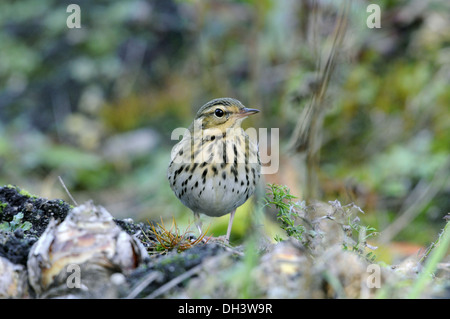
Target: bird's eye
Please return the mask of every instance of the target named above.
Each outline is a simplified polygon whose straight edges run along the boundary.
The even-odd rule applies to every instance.
[[[224,115],[224,111],[222,109],[218,108],[215,110],[215,115],[220,118],[221,117]]]

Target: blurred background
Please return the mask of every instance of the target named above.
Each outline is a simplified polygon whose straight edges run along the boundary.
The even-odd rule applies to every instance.
[[[367,28],[369,1],[303,0],[238,0],[232,1],[132,0],[102,1],[22,0],[0,2],[0,185],[13,184],[42,197],[70,200],[58,180],[60,175],[78,203],[91,199],[104,206],[117,218],[132,218],[136,221],[164,220],[169,226],[173,216],[181,227],[192,222],[192,214],[173,194],[166,179],[171,148],[177,141],[171,140],[171,131],[179,127],[188,127],[199,107],[213,98],[227,96],[239,99],[247,106],[259,108],[262,112],[244,122],[245,127],[279,128],[279,142],[268,147],[280,149],[279,169],[276,173],[264,176],[256,198],[239,209],[232,231],[235,239],[244,237],[252,216],[265,209],[267,225],[274,219],[271,211],[262,207],[266,182],[287,185],[300,200],[341,201],[343,205],[353,202],[366,212],[360,218],[381,233],[376,239],[379,257],[390,263],[399,254],[413,254],[436,239],[445,222],[443,218],[450,210],[450,3],[446,0],[375,1],[381,7],[381,28]],[[68,29],[66,22],[71,13],[65,11],[72,2],[81,8],[81,28]],[[217,236],[225,232],[228,221],[227,217],[203,221]]]

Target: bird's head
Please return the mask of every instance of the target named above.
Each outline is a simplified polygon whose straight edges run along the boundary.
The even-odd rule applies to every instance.
[[[256,109],[247,108],[239,101],[232,98],[218,98],[208,102],[200,108],[195,117],[194,124],[196,127],[203,130],[208,129],[219,129],[223,132],[230,128],[239,128],[243,120],[248,116],[260,112]]]

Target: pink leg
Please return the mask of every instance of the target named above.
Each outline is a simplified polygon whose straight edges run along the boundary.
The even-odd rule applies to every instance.
[[[195,223],[199,232],[199,238],[202,234],[202,225],[199,214],[194,212],[194,215]]]
[[[227,231],[226,240],[228,243],[229,241],[229,240],[231,232],[232,225],[234,217],[236,210],[233,210],[230,214],[230,218]]]

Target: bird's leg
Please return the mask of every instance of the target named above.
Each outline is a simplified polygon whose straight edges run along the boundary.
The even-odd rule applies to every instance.
[[[234,217],[236,210],[237,209],[233,210],[230,214],[230,218],[227,230],[226,241],[227,242],[229,242],[229,240],[231,232],[232,225]]]
[[[199,232],[199,234],[198,238],[202,238],[201,242],[202,241],[204,243],[208,242],[208,239],[205,239],[204,236],[202,229],[202,223],[200,219],[200,215],[199,214],[194,212],[195,223]]]
[[[203,233],[202,230],[202,225],[199,214],[195,212],[194,213],[195,223],[199,232],[199,237],[201,237]]]

